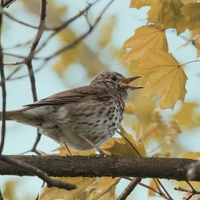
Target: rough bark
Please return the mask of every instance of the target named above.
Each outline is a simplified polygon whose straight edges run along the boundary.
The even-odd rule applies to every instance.
[[[190,164],[196,162],[190,159],[168,158],[123,158],[114,156],[102,157],[90,157],[74,156],[68,157],[62,156],[28,156],[19,155],[15,156],[9,156],[18,160],[32,165],[42,170],[51,176],[64,177],[62,176],[71,177],[75,177],[79,176],[88,177],[109,176],[116,177],[130,177],[153,178],[173,179],[180,180],[187,180],[187,171]],[[34,174],[31,173],[13,165],[7,163],[1,160],[0,163],[0,174],[3,175],[33,176]],[[197,173],[198,175],[193,179],[196,181],[200,181],[200,173]],[[200,171],[198,168],[198,172]]]

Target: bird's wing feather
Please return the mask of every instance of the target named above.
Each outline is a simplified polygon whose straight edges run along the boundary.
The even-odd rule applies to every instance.
[[[100,88],[100,87],[89,85],[91,86],[85,86],[61,92],[48,97],[44,99],[38,101],[32,104],[25,105],[25,106],[32,107],[36,106],[55,105],[59,105],[71,103],[76,103],[85,101],[90,100],[108,101],[112,96],[111,94],[107,92],[107,88],[103,87]]]

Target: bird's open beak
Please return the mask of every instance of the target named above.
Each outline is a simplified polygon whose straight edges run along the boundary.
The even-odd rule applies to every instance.
[[[127,84],[127,86],[132,90],[144,88],[143,86],[134,86],[128,85],[130,83],[135,80],[139,78],[141,78],[141,76],[136,76],[128,78],[127,78],[121,81],[122,83]]]

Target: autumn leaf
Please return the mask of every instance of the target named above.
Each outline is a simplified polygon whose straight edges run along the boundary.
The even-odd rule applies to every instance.
[[[77,189],[69,191],[70,190],[61,189],[54,187],[48,188],[50,187],[44,187],[41,191],[39,200],[60,199],[64,199],[77,200],[77,199],[81,200],[90,199],[90,200],[105,199],[104,196],[106,197],[107,195],[112,197],[113,200],[115,199],[115,193],[112,191],[115,190],[115,186],[119,183],[120,179],[120,178],[105,177],[99,178],[100,177],[90,178],[78,177],[74,178],[64,177],[54,178],[58,180],[65,182],[69,182],[75,184],[77,187]]]
[[[200,4],[198,3],[192,3],[190,4],[184,5],[182,8],[182,10],[183,14],[188,16],[189,19],[188,19],[186,23],[186,27],[190,30],[192,30],[199,29],[200,25],[200,11],[199,13],[200,8]]]
[[[134,114],[135,110],[135,107],[131,102],[127,102],[125,108],[125,114]]]
[[[187,16],[182,15],[181,8],[183,5],[183,3],[179,0],[158,0],[154,0],[148,13],[148,22],[153,22],[157,26],[164,30],[168,29],[169,28],[176,28],[176,29],[179,34],[185,30],[184,21],[185,23],[186,17]]]
[[[127,40],[125,42],[122,48],[131,48],[131,50],[126,53],[123,58],[122,62],[127,63],[129,64],[131,61],[136,60],[139,58],[142,58],[144,54],[145,54],[147,49],[161,49],[165,51],[168,51],[168,45],[166,39],[165,32],[160,29],[156,28],[153,26],[144,26],[139,28],[138,28],[133,36]]]
[[[192,159],[197,160],[200,158],[200,152],[188,152],[184,153],[181,157],[182,158]]]
[[[97,182],[96,180],[96,183],[92,184],[90,188],[89,186],[89,191],[88,191],[90,199],[91,200],[105,200],[110,199],[114,200],[116,199],[115,194],[115,187],[119,182],[121,178],[117,177],[118,178],[108,177],[101,177],[103,178],[99,178]]]
[[[118,155],[124,157],[137,157],[146,156],[146,152],[143,141],[139,142],[134,139],[132,135],[128,133],[121,127],[120,129],[121,131],[122,138],[112,138],[105,144],[100,148],[114,155]]]
[[[54,1],[49,1],[48,4],[47,9],[47,13],[52,13],[46,16],[46,21],[49,27],[50,26],[57,26],[61,24],[62,23],[61,18],[65,15],[66,15],[68,9],[67,4],[63,5],[60,5],[58,4]],[[40,2],[36,0],[35,2],[34,0],[30,1],[23,0],[20,2],[23,2],[23,6],[25,6],[26,10],[27,8],[29,12],[34,14],[38,17],[39,11],[38,13],[40,6]]]
[[[186,93],[185,85],[187,80],[187,77],[184,72],[180,65],[173,56],[173,55],[160,50],[153,50],[148,52],[149,59],[141,63],[140,67],[139,68],[139,72],[147,79],[147,83],[145,87],[142,91],[142,94],[148,97],[152,97],[155,95],[159,95],[160,97],[160,107],[163,108],[173,108],[176,102],[176,101],[180,100],[183,101]]]
[[[150,189],[149,187],[148,195],[151,196],[155,196],[156,195],[157,187],[158,189],[158,184],[155,179],[151,179],[149,185]]]
[[[99,32],[98,44],[101,49],[105,48],[108,44],[111,44],[112,35],[113,33],[114,27],[116,24],[116,17],[114,16],[109,16],[111,17],[107,18],[106,23],[105,21],[101,28]]]
[[[196,112],[198,105],[195,103],[185,103],[181,109],[173,116],[173,119],[177,121],[179,124],[179,125],[184,127],[188,129],[191,129],[199,126],[200,124],[200,114]]]
[[[181,0],[181,1],[184,5],[192,3],[195,3],[199,0]]]
[[[85,44],[81,42],[81,43],[68,51],[63,52],[59,57],[55,63],[54,65],[54,69],[58,75],[62,76],[64,73],[67,67],[68,67],[73,63],[78,63],[86,67],[88,71],[88,75],[93,76],[102,71],[107,70],[107,66],[99,59],[98,54],[94,52]],[[65,45],[72,42],[77,37],[78,37],[73,31],[69,29],[65,29],[59,33],[59,38],[61,42]],[[94,67],[94,66],[98,66],[99,67]]]
[[[153,1],[151,0],[131,0],[130,7],[139,9],[140,8],[144,6],[148,6],[152,4]]]
[[[78,177],[74,178],[64,177],[55,178],[55,179],[58,180],[65,182],[69,182],[76,185],[77,187],[77,189],[71,191],[63,189],[60,189],[56,187],[50,187],[52,188],[46,187],[44,187],[41,191],[39,200],[59,199],[64,199],[77,200],[75,199],[83,200],[87,199],[88,195],[88,193],[87,188],[91,186],[98,178],[88,178]]]

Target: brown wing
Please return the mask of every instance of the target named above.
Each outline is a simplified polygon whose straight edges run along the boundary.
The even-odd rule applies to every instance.
[[[36,106],[55,105],[59,105],[71,103],[76,103],[85,101],[89,100],[93,100],[108,101],[112,96],[107,90],[107,88],[103,87],[99,87],[95,85],[94,86],[90,85],[91,86],[85,86],[61,92],[48,97],[44,99],[38,101],[32,104],[25,105],[25,106],[32,107]]]

